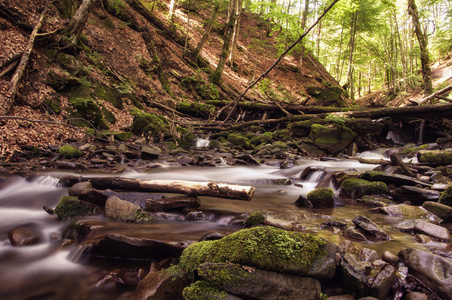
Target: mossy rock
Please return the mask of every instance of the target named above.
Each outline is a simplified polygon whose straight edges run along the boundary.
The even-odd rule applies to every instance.
[[[261,225],[264,223],[265,219],[265,215],[263,212],[259,211],[255,211],[248,214],[244,222],[244,226],[247,227],[251,227]]]
[[[55,208],[55,213],[60,219],[64,220],[78,218],[82,217],[101,213],[102,209],[98,206],[84,201],[80,201],[77,197],[71,196],[63,196]]]
[[[58,100],[59,99],[53,98],[55,99],[46,98],[45,101],[46,101],[46,105],[45,110],[50,113],[53,114],[58,114],[62,111],[61,106]]]
[[[251,144],[256,146],[262,144],[266,144],[270,142],[273,138],[273,133],[271,132],[265,132],[265,133],[253,136],[250,140],[250,142]]]
[[[388,192],[387,186],[384,182],[378,181],[369,181],[362,179],[354,178],[350,178],[344,180],[341,185],[341,196],[353,199],[359,198],[364,195],[379,194],[384,194]]]
[[[182,113],[195,117],[202,117],[207,118],[211,116],[214,116],[217,111],[217,107],[213,105],[202,103],[197,103],[179,102],[176,107],[176,110]]]
[[[307,194],[307,198],[314,208],[329,207],[334,207],[334,191],[330,188],[317,188]]]
[[[72,55],[60,52],[58,52],[56,58],[56,62],[64,69],[72,75],[77,75],[83,69],[83,65],[77,58]]]
[[[114,114],[106,108],[104,107],[103,106],[101,110],[106,120],[111,124],[115,124],[117,120]]]
[[[134,117],[131,131],[136,135],[140,136],[141,135],[146,135],[158,138],[169,135],[169,122],[162,116],[155,114],[151,113],[147,113],[137,112]]]
[[[325,106],[325,105],[336,106],[343,106],[342,94],[346,93],[341,87],[337,86],[328,87],[308,86],[306,89],[307,93],[317,100],[318,104]]]
[[[287,141],[291,139],[292,138],[290,134],[290,130],[288,129],[283,129],[281,130],[275,131],[273,134],[275,137],[283,141]]]
[[[118,109],[122,109],[124,108],[123,104],[122,93],[120,93],[117,89],[109,88],[111,87],[106,87],[102,85],[98,85],[98,86],[94,88],[94,90],[95,96],[106,101],[110,102],[114,107]]]
[[[182,293],[184,299],[188,300],[217,299],[226,299],[228,296],[227,292],[205,280],[199,280],[184,289]]]
[[[340,125],[331,125],[325,126],[318,124],[312,124],[309,139],[312,140],[315,145],[322,149],[330,151],[333,154],[337,154],[345,149],[352,142],[356,135],[352,130],[347,127]]]
[[[222,263],[229,262],[277,272],[283,272],[322,279],[331,279],[335,273],[338,247],[334,244],[309,234],[284,230],[268,226],[240,230],[219,240],[198,242],[185,249],[181,255],[179,264],[171,270],[175,272],[185,272],[192,280],[198,266],[205,262]]]
[[[69,117],[74,118],[70,121],[74,125],[82,127],[90,127],[90,124],[99,129],[108,129],[108,126],[104,118],[101,110],[97,104],[90,98],[85,98],[73,97],[68,100],[74,109]],[[88,121],[89,123],[85,122]]]
[[[57,9],[62,17],[66,19],[70,19],[73,15],[74,14],[76,9],[74,0],[58,0],[60,1],[55,1],[53,4]]]
[[[237,146],[242,147],[246,149],[250,149],[251,148],[251,144],[249,139],[238,133],[232,133],[228,135],[227,141],[231,144]]]
[[[194,145],[195,137],[194,133],[188,129],[178,126],[177,125],[176,129],[178,133],[179,137],[177,138],[177,142],[179,146],[185,149],[192,147]]]
[[[115,140],[124,141],[125,141],[133,137],[134,136],[132,132],[114,132],[112,133]]]
[[[68,159],[81,157],[82,153],[79,149],[72,147],[74,146],[67,145],[63,145],[65,146],[60,147],[58,151],[59,153],[62,157]]]
[[[449,205],[447,206],[452,206],[452,185],[449,185],[445,191],[440,195],[439,200],[438,202],[442,204]]]
[[[277,142],[272,143],[271,148],[272,150],[276,149],[280,149],[279,150],[290,148],[289,147],[285,142],[279,141],[275,141]]]

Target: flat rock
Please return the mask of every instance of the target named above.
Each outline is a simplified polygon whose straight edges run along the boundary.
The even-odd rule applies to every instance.
[[[105,205],[105,213],[106,217],[113,220],[124,221],[135,221],[135,214],[141,210],[141,207],[135,204],[122,200],[115,196],[107,198]]]
[[[414,276],[431,289],[439,296],[443,299],[452,299],[452,262],[449,260],[440,256],[432,254],[428,252],[411,248],[406,248],[408,249],[401,250],[398,255],[409,269],[409,273]]]
[[[381,229],[372,221],[366,217],[362,216],[359,216],[352,220],[356,227],[362,231],[364,231],[364,233],[368,239],[377,240],[390,240],[390,236],[387,234]]]
[[[317,299],[321,291],[321,287],[320,282],[316,279],[275,272],[267,271],[255,268],[226,263],[203,263],[198,268],[198,274],[204,279],[220,287],[231,294],[259,299],[277,300],[294,299]]]
[[[424,188],[415,187],[415,186],[402,185],[401,187],[396,189],[392,191],[391,195],[399,202],[403,202],[408,201],[415,205],[422,205],[426,201],[434,201],[439,200],[440,192]]]
[[[431,223],[423,220],[420,220],[415,226],[415,231],[420,232],[435,238],[446,241],[450,241],[451,239],[450,235],[449,230],[444,227],[437,225]]]
[[[427,201],[423,203],[422,207],[423,207],[430,212],[434,214],[440,218],[445,222],[452,222],[452,207],[441,203],[431,201]]]

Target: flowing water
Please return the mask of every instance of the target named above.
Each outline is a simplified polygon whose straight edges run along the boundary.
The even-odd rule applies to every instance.
[[[328,221],[342,221],[352,226],[351,220],[360,214],[369,217],[391,235],[392,240],[381,243],[367,243],[362,246],[375,249],[381,254],[385,249],[395,253],[406,247],[424,247],[433,246],[444,249],[447,244],[424,245],[415,243],[410,235],[399,232],[392,227],[405,219],[370,212],[369,208],[352,203],[329,209],[321,209],[315,210],[295,207],[294,203],[300,195],[304,195],[313,190],[324,175],[323,168],[330,170],[347,170],[366,171],[377,166],[362,164],[354,160],[322,161],[305,159],[298,161],[299,166],[289,169],[282,169],[272,166],[245,167],[241,166],[227,167],[170,167],[152,168],[145,172],[126,171],[120,175],[127,178],[148,179],[163,179],[224,182],[232,184],[249,185],[256,187],[256,193],[251,201],[244,201],[207,197],[200,197],[202,204],[199,210],[204,212],[205,217],[197,221],[179,221],[177,217],[156,223],[143,224],[120,223],[107,221],[102,215],[86,219],[94,224],[102,224],[103,229],[95,232],[100,235],[111,232],[137,237],[143,237],[170,242],[187,242],[199,239],[203,234],[210,232],[231,233],[241,228],[230,224],[236,218],[243,214],[257,210],[263,211],[275,218],[294,222],[298,229],[320,236],[337,243],[344,240],[342,235],[323,228],[321,224]],[[69,223],[60,221],[43,210],[43,206],[55,207],[60,197],[67,194],[67,189],[58,185],[58,178],[67,175],[81,175],[67,172],[53,172],[35,176],[31,181],[18,177],[11,177],[0,183],[0,283],[0,299],[119,299],[117,295],[90,294],[90,287],[103,278],[102,268],[116,268],[109,262],[101,264],[84,263],[79,257],[84,251],[73,246],[61,248],[61,232]],[[35,246],[13,247],[8,239],[8,232],[15,227],[33,222],[43,232],[44,240]],[[297,179],[307,166],[318,167],[303,181]],[[271,179],[292,179],[292,185],[279,185],[271,184]],[[382,154],[373,152],[361,156],[382,156]],[[114,176],[103,174],[89,174],[89,176]]]

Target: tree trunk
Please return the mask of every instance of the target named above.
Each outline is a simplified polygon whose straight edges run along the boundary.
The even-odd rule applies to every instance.
[[[236,18],[234,24],[232,39],[232,44],[230,48],[228,60],[232,69],[234,62],[237,49],[238,37],[239,33],[240,21],[242,14],[242,4],[243,0],[238,0],[235,7],[234,12],[236,16]]]
[[[172,21],[173,21],[174,17],[174,13],[177,2],[177,0],[171,0],[168,14],[168,19]]]
[[[29,38],[27,46],[21,57],[19,64],[11,80],[10,85],[10,93],[9,97],[4,97],[2,105],[0,108],[0,115],[4,115],[8,114],[15,100],[18,90],[20,81],[24,73],[28,63],[30,55],[33,49],[35,39],[41,27],[44,20],[47,9],[47,3],[46,3],[43,11],[41,14],[37,24],[34,28]]]
[[[223,74],[224,67],[227,60],[232,37],[235,21],[237,16],[234,14],[232,14],[231,17],[228,22],[226,28],[224,35],[224,40],[223,47],[216,70],[215,71],[212,75],[210,79],[211,83],[217,84],[220,82],[222,74]],[[231,0],[231,2],[235,3],[239,0]]]
[[[421,53],[420,55],[422,71],[423,81],[424,90],[426,95],[431,94],[433,90],[432,83],[431,71],[429,57],[427,46],[428,43],[426,35],[422,31],[421,24],[420,24],[418,11],[414,0],[408,0],[408,11],[412,18],[414,29],[419,45]]]
[[[71,176],[60,179],[60,182],[68,186],[71,186],[77,182],[88,181],[97,189],[108,189],[131,190],[138,192],[152,192],[175,193],[179,193],[194,196],[207,196],[250,201],[254,195],[255,189],[253,186],[242,186],[223,183],[211,182],[198,182],[175,180],[145,180],[116,177],[100,177],[96,178],[82,177],[74,177]]]
[[[306,26],[307,18],[309,11],[309,0],[305,0],[305,4],[302,16],[300,27],[301,30],[304,31]],[[304,47],[302,47],[301,54],[300,53],[299,68],[300,72],[303,65],[303,59],[305,54]],[[301,5],[300,6],[301,8]]]
[[[70,36],[71,45],[77,46],[78,44],[79,37],[84,28],[88,18],[88,15],[90,11],[92,6],[96,0],[84,0],[70,21],[68,26],[65,30]]]
[[[205,42],[209,36],[214,23],[217,17],[219,10],[220,6],[217,2],[214,7],[212,16],[207,25],[206,31],[192,54],[192,58],[194,62],[198,62],[199,56]]]

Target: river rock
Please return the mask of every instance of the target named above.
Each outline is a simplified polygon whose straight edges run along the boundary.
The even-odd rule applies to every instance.
[[[230,294],[213,284],[205,280],[198,280],[189,286],[184,289],[182,294],[185,299],[210,299],[215,300],[213,299],[230,300],[243,300],[240,297]]]
[[[423,207],[430,212],[434,214],[440,218],[445,222],[452,222],[452,207],[441,203],[431,201],[427,201],[423,203],[422,207]]]
[[[405,295],[404,300],[429,300],[429,296],[423,293],[417,292],[410,292]]]
[[[321,149],[329,151],[333,154],[337,154],[345,149],[352,141],[356,137],[356,133],[347,127],[342,125],[338,125],[326,126],[319,124],[312,124],[310,133],[309,138],[315,145]]]
[[[362,233],[358,230],[354,228],[348,228],[343,231],[343,235],[347,238],[352,239],[358,241],[363,241],[367,240],[367,239],[363,233]]]
[[[428,252],[411,248],[406,248],[408,249],[401,250],[398,255],[409,269],[409,273],[414,276],[431,289],[439,296],[445,299],[452,299],[452,262],[449,260],[440,256],[432,254]]]
[[[438,239],[446,241],[450,241],[451,239],[450,235],[449,230],[441,226],[433,224],[429,222],[422,220],[415,225],[415,230],[419,232],[423,233]]]
[[[439,199],[439,203],[441,203],[447,205],[452,206],[452,185],[449,185],[445,191],[441,193],[441,195]]]
[[[413,238],[416,242],[421,243],[429,243],[433,240],[432,239],[430,236],[423,234],[417,234],[413,236]]]
[[[68,190],[68,194],[71,196],[77,196],[77,197],[84,191],[93,189],[93,187],[91,183],[89,182],[80,182],[71,186]]]
[[[349,178],[344,180],[341,185],[341,191],[340,195],[347,198],[354,199],[362,197],[363,195],[378,194],[382,194],[387,193],[388,189],[385,183],[380,181],[369,181],[362,179],[353,178]]]
[[[365,269],[363,265],[358,261],[354,255],[349,253],[345,253],[341,259],[341,263],[339,268],[340,276],[343,286],[350,292],[363,296],[365,291],[367,284],[367,279],[365,273]]]
[[[376,171],[367,171],[359,176],[360,178],[371,181],[382,181],[387,184],[404,185],[409,185],[413,186],[419,184],[424,187],[430,187],[432,184],[428,182],[422,181],[409,176],[398,174],[389,174],[384,172]]]
[[[400,261],[400,258],[396,255],[393,253],[389,251],[384,251],[382,255],[382,260],[388,263],[395,265]]]
[[[320,279],[330,279],[334,277],[337,264],[339,259],[335,254],[340,252],[340,248],[333,243],[311,235],[293,231],[287,231],[269,226],[261,226],[240,230],[219,240],[194,243],[185,250],[180,260],[180,267],[189,273],[195,272],[196,268],[193,263],[195,261],[200,263],[209,262],[228,262],[246,265],[266,270],[293,274]]]
[[[183,277],[163,271],[149,273],[142,279],[138,285],[131,298],[131,300],[166,300],[170,299],[179,300],[183,300],[182,291],[188,284],[187,280]]]
[[[332,189],[330,188],[317,188],[307,194],[307,200],[311,203],[313,208],[330,208],[334,207],[334,193]]]
[[[386,214],[391,216],[404,217],[424,217],[426,218],[431,217],[432,214],[428,212],[425,208],[422,207],[405,204],[398,204],[396,205],[390,205],[386,207],[383,207],[379,208],[379,211]]]
[[[156,260],[161,260],[165,258],[175,258],[179,257],[185,247],[178,243],[168,243],[152,239],[130,237],[113,233],[109,233],[100,241],[92,247],[91,254],[95,256],[101,256],[114,258],[133,259]]]
[[[403,185],[399,188],[397,188],[392,191],[391,194],[398,202],[404,202],[408,201],[415,205],[422,205],[426,201],[435,201],[439,199],[440,194],[438,191],[412,186]]]
[[[320,283],[317,279],[286,274],[262,270],[255,268],[228,263],[202,263],[197,270],[200,277],[220,287],[231,294],[253,298],[275,300],[279,299],[283,300],[288,299],[317,299],[321,291],[321,287]]]
[[[34,223],[30,223],[21,225],[12,229],[8,232],[8,237],[10,241],[13,246],[29,246],[34,245],[40,243],[43,239],[43,235],[38,225]]]
[[[352,220],[352,221],[358,229],[359,229],[364,232],[364,233],[368,239],[375,240],[390,240],[390,236],[387,234],[381,229],[372,221],[366,217],[362,216],[359,216]]]
[[[178,209],[193,208],[198,208],[201,204],[201,203],[198,197],[182,196],[178,196],[174,197],[157,199],[147,199],[145,202],[145,210],[153,212],[167,211],[172,210]]]
[[[159,158],[160,154],[161,156],[162,151],[159,147],[152,145],[147,145],[149,146],[144,146],[142,147],[140,157],[145,160],[151,160]]]
[[[77,218],[85,216],[93,215],[102,213],[103,211],[101,207],[97,205],[84,201],[80,200],[76,197],[72,196],[63,196],[59,201],[55,208],[55,213],[59,218],[64,220]]]
[[[115,196],[107,198],[105,205],[105,211],[106,217],[113,220],[122,221],[134,221],[137,214],[139,214],[141,207],[132,203],[122,200]]]
[[[358,259],[363,262],[372,262],[376,260],[380,259],[380,257],[378,253],[375,250],[367,248],[362,248],[358,251],[357,255]]]
[[[396,278],[396,269],[392,265],[388,264],[373,278],[370,288],[370,294],[375,297],[379,299],[385,299],[386,295],[390,292],[392,286]]]

